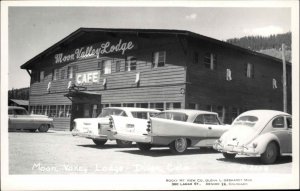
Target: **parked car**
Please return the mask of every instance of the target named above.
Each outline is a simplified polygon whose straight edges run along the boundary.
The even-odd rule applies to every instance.
[[[142,119],[146,118],[146,120],[150,116],[157,114],[159,110],[140,108],[126,107],[109,107],[103,109],[100,115],[96,118],[78,118],[74,120],[73,125],[72,135],[92,139],[96,145],[101,146],[105,144],[109,140],[116,140],[117,144],[121,147],[126,147],[131,145],[132,141],[127,141],[116,139],[110,131],[109,122],[109,118],[111,115],[122,116],[128,120],[132,120],[133,118]]]
[[[260,156],[261,161],[266,164],[270,164],[275,162],[278,157],[283,154],[292,154],[292,117],[290,114],[283,112],[271,110],[252,110],[243,113],[236,118],[232,124],[232,128],[221,136],[214,145],[214,149],[222,152],[225,158],[233,159],[237,154],[253,156]]]
[[[53,127],[53,119],[45,115],[37,115],[29,114],[25,108],[14,106],[9,106],[8,109],[9,127],[9,131],[16,130],[28,130],[34,133],[37,129],[40,132],[47,132],[49,128]]]
[[[222,124],[219,119],[217,113],[198,110],[187,110],[179,109],[177,110],[170,110],[164,111],[151,118],[147,121],[138,119],[132,120],[127,120],[121,116],[111,116],[110,121],[111,127],[115,137],[122,140],[137,142],[137,145],[140,150],[145,151],[150,150],[153,145],[164,145],[169,146],[174,153],[184,153],[189,146],[208,147],[212,147],[214,142],[226,131],[228,130],[230,126]]]

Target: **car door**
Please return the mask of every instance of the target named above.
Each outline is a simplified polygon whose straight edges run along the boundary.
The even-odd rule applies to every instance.
[[[292,143],[291,138],[291,124],[289,129],[288,126],[287,118],[283,116],[278,116],[274,118],[272,122],[272,128],[273,128],[272,132],[278,139],[279,140],[281,153],[290,153],[291,151],[291,147]]]

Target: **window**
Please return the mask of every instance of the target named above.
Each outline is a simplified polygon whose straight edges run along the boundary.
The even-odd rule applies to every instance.
[[[220,123],[216,115],[212,114],[201,114],[199,115],[198,115],[196,119],[195,118],[194,123],[203,124],[217,125],[221,124]]]
[[[204,63],[205,67],[211,69],[209,70],[214,70],[216,69],[217,59],[215,54],[211,53],[206,53],[204,57]]]
[[[71,117],[71,113],[72,107],[71,105],[66,105],[65,111],[66,115],[66,117]]]
[[[49,113],[49,117],[56,117],[56,105],[51,105],[50,108]]]
[[[193,62],[194,64],[198,64],[199,62],[199,56],[198,52],[194,52]]]
[[[157,109],[158,110],[162,110],[160,111],[164,110],[164,103],[150,103],[150,108]]]
[[[141,108],[148,108],[148,103],[138,103],[137,102],[136,107]]]
[[[63,68],[61,71],[61,79],[64,79],[65,77],[65,70]]]
[[[159,52],[154,52],[153,55],[152,64],[152,68],[161,67],[165,66],[166,58],[166,52],[164,51],[157,51]]]
[[[126,58],[125,67],[125,71],[131,71],[136,70],[137,65],[137,61],[136,57],[131,56],[127,56]]]
[[[75,74],[74,76],[76,69],[77,71],[77,66],[75,65],[71,66],[68,66],[67,74],[67,78],[70,79],[74,78]]]
[[[230,69],[226,69],[226,79],[227,81],[231,81],[232,80],[231,71]]]
[[[103,74],[111,74],[111,70],[112,60],[100,60],[102,61],[98,62],[98,67],[100,70],[102,75]]]
[[[245,67],[245,74],[247,78],[254,78],[254,65],[250,63],[247,63]]]
[[[196,109],[196,104],[194,103],[189,103],[188,106],[189,109]]]
[[[277,118],[273,120],[272,124],[273,128],[284,128],[284,117],[277,117]]]
[[[36,112],[34,113],[38,114],[42,114],[42,106],[41,105],[37,105],[36,108]]]
[[[117,61],[116,62],[116,72],[120,72],[121,70],[120,71],[121,65],[121,61],[119,60]]]
[[[187,121],[188,117],[185,113],[175,112],[163,112],[159,113],[154,117],[159,118],[172,120],[179,121]]]
[[[63,105],[58,105],[58,117],[65,117],[65,106]]]
[[[42,111],[43,115],[47,115],[47,117],[49,113],[49,109],[48,105],[44,105],[42,109]]]
[[[167,111],[169,109],[177,109],[181,108],[181,103],[179,102],[177,103],[166,103],[166,107]]]
[[[123,107],[134,107],[134,103],[125,103],[124,102]]]
[[[232,126],[241,126],[254,127],[256,123],[258,120],[259,119],[255,116],[242,116],[240,117],[236,120]]]
[[[115,104],[111,104],[111,107],[121,107],[121,104],[117,103]]]
[[[53,72],[53,76],[52,80],[57,80],[59,75],[59,70],[58,69],[54,69]]]
[[[45,75],[44,77],[44,71],[40,71],[40,80],[44,80]]]

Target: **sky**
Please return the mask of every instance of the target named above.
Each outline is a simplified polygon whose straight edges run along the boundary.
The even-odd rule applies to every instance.
[[[272,34],[277,34],[291,31],[291,9],[282,7],[278,8],[239,8],[195,7],[8,7],[8,14],[8,89],[30,87],[30,79],[28,73],[24,70],[20,69],[20,66],[35,56],[76,30],[81,27],[102,28],[131,28],[154,29],[173,29],[188,30],[206,36],[220,40],[251,35],[259,35],[266,36]]]

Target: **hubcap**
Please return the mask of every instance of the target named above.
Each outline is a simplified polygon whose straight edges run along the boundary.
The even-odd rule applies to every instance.
[[[175,146],[177,151],[179,152],[183,152],[186,148],[187,144],[185,139],[183,138],[179,138],[181,139],[177,139],[175,142]]]

